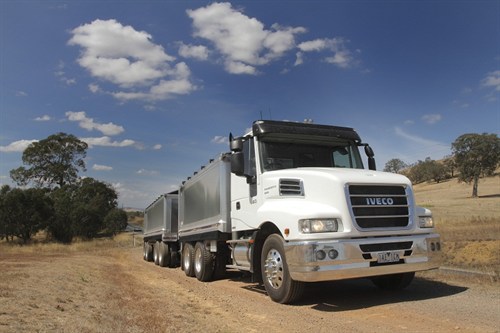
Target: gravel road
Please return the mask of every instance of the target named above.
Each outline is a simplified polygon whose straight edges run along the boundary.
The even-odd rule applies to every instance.
[[[383,292],[366,280],[341,281],[308,285],[303,299],[295,305],[282,305],[272,302],[266,295],[264,289],[237,272],[229,272],[226,278],[208,283],[203,283],[188,277],[179,269],[162,268],[142,260],[142,248],[123,248],[96,252],[23,256],[17,255],[0,255],[0,332],[106,332],[110,331],[139,332],[371,332],[500,332],[500,292],[497,284],[479,284],[473,281],[445,281],[437,274],[420,274],[407,290],[396,292]]]

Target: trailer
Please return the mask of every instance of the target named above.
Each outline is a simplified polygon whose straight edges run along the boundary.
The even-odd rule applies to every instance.
[[[412,185],[406,176],[376,171],[374,152],[368,144],[364,143],[354,129],[346,127],[265,120],[254,121],[250,131],[239,137],[230,136],[229,151],[212,160],[182,183],[178,192],[178,228],[171,241],[151,234],[146,231],[144,257],[148,260],[151,251],[161,258],[166,244],[171,255],[175,252],[186,275],[206,282],[224,275],[225,269],[235,269],[250,273],[254,281],[262,283],[271,299],[279,303],[291,303],[299,299],[307,283],[366,277],[382,289],[401,289],[410,284],[416,272],[439,267],[441,256],[441,240],[435,229],[431,211],[415,204]],[[359,147],[366,153],[368,169],[364,167]]]
[[[159,197],[144,210],[144,235],[143,258],[147,261],[154,261],[155,264],[164,267],[176,267],[179,260],[178,257],[178,192],[176,191],[170,193],[164,194]]]

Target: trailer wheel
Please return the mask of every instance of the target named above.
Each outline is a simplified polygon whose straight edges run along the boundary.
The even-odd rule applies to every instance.
[[[158,241],[154,243],[153,248],[153,253],[154,261],[155,265],[159,265],[159,245],[160,241],[159,243]]]
[[[158,252],[159,258],[159,266],[164,267],[166,267],[170,265],[170,253],[168,244],[164,243],[162,240],[160,243],[159,241],[159,254]]]
[[[153,261],[153,250],[152,245],[148,242],[144,242],[144,260],[148,261],[149,262]]]
[[[148,261],[148,244],[147,242],[143,242],[143,260]]]
[[[271,234],[265,241],[262,249],[261,264],[261,269],[264,286],[269,296],[273,301],[284,304],[291,303],[298,299],[302,295],[304,287],[304,283],[292,279],[289,272],[285,256],[284,245],[284,240],[279,234]]]
[[[177,246],[174,244],[169,244],[170,262],[169,266],[170,268],[174,268],[179,266],[179,255]]]
[[[192,244],[190,243],[185,243],[183,244],[182,255],[182,268],[187,276],[191,277],[195,276],[194,271],[194,248]]]
[[[408,273],[403,273],[387,275],[379,276],[372,277],[371,280],[376,286],[383,290],[398,290],[403,289],[409,286],[415,276],[415,272],[410,272]]]
[[[195,246],[194,253],[194,267],[195,275],[198,280],[203,282],[210,281],[213,275],[214,271],[214,258],[211,252],[207,250],[203,242],[197,242]]]

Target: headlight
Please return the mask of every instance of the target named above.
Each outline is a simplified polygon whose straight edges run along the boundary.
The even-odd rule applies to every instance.
[[[434,224],[432,216],[420,216],[419,219],[419,226],[422,228],[433,228],[434,226]]]
[[[334,232],[338,231],[340,219],[333,218],[331,219],[307,219],[299,220],[299,231],[302,233],[315,233],[330,232]]]

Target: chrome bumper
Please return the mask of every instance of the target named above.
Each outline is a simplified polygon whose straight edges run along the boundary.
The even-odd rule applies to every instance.
[[[337,280],[409,272],[413,272],[438,268],[441,261],[441,246],[439,234],[427,234],[425,235],[417,235],[355,239],[342,239],[323,241],[291,241],[285,243],[285,253],[289,271],[293,280],[311,282]],[[378,264],[378,254],[396,253],[400,260],[398,263]],[[325,259],[321,258],[326,254]]]

